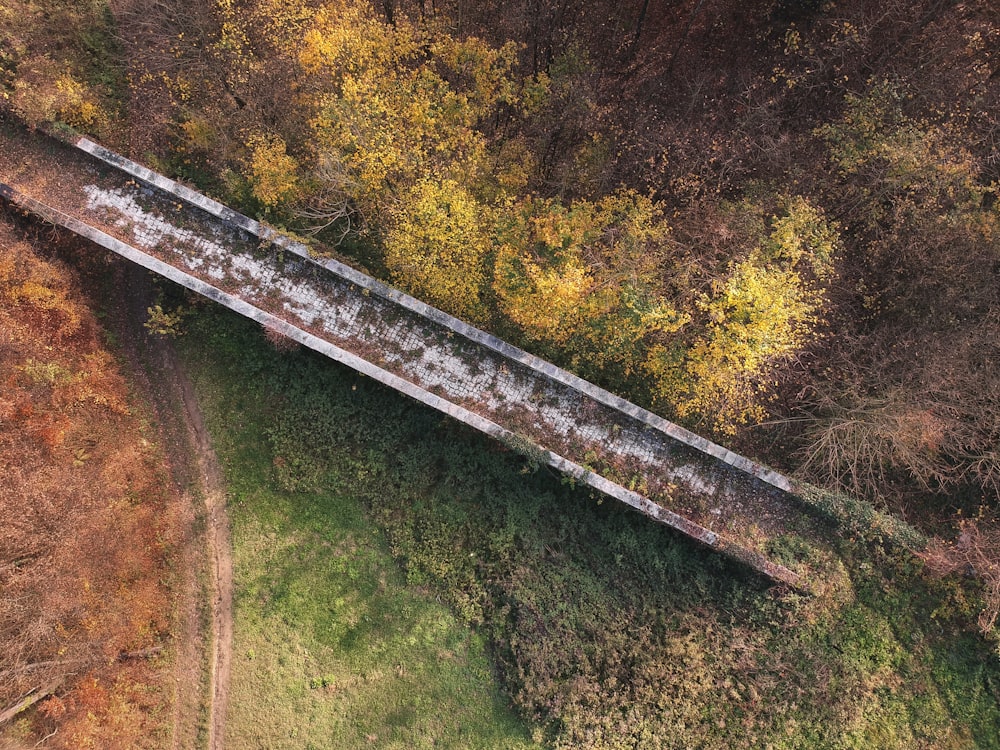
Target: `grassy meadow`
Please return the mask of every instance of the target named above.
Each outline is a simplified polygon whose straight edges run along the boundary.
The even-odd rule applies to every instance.
[[[245,748],[494,748],[527,749],[535,746],[523,721],[517,719],[496,685],[482,637],[457,618],[430,588],[409,584],[392,559],[385,537],[366,513],[361,498],[332,472],[316,477],[311,487],[291,489],[275,480],[276,462],[267,437],[277,396],[269,379],[233,364],[254,352],[236,336],[194,334],[185,350],[228,481],[235,575],[235,620],[231,702],[226,744]],[[278,359],[261,345],[257,357]]]
[[[930,579],[916,559],[850,538],[837,542],[839,580],[824,597],[808,598],[777,590],[733,563],[527,463],[524,458],[307,351],[279,354],[257,327],[224,312],[203,308],[181,340],[229,481],[235,559],[236,633],[229,742],[240,747],[667,748],[1000,748],[1000,668],[994,651],[970,629],[979,604],[961,579]]]

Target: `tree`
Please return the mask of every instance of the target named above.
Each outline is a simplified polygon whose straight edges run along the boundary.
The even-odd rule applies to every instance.
[[[896,83],[878,82],[866,94],[849,96],[843,117],[820,130],[838,170],[835,186],[849,224],[851,256],[846,259],[854,286],[853,295],[844,300],[846,324],[831,348],[825,374],[814,382],[816,418],[810,423],[803,449],[804,469],[819,481],[871,497],[934,492],[964,488],[992,496],[1000,484],[999,427],[996,416],[1000,398],[1000,381],[994,376],[1000,318],[997,188],[983,179],[984,168],[965,147],[966,137],[954,124],[916,119],[905,112],[908,96]]]
[[[168,694],[151,665],[120,661],[122,652],[156,652],[170,629],[171,595],[167,562],[182,534],[173,487],[137,418],[130,414],[128,385],[118,371],[116,359],[100,344],[99,328],[66,269],[41,259],[4,224],[0,224],[0,382],[0,487],[4,522],[0,527],[0,734],[6,734],[9,719],[21,720],[14,742],[40,744],[43,736],[51,747],[139,748],[153,746]]]
[[[632,191],[620,191],[595,203],[579,200],[567,205],[553,199],[526,198],[503,215],[498,226],[498,247],[493,275],[493,288],[501,312],[547,355],[565,360],[587,376],[618,385],[641,371],[645,348],[650,340],[675,334],[689,319],[664,294],[658,268],[669,231],[659,206]]]
[[[412,294],[468,320],[481,321],[485,314],[481,293],[485,276],[485,263],[489,253],[489,239],[483,227],[490,217],[484,207],[453,179],[426,178],[417,182],[397,203],[389,220],[385,243],[385,263],[396,283]]]
[[[8,108],[31,128],[59,121],[90,132],[106,134],[117,104],[112,86],[117,83],[114,30],[105,13],[103,4],[76,0],[8,0],[0,10],[0,107]],[[99,81],[92,71],[99,67],[104,68]]]
[[[297,173],[298,163],[295,159],[287,154],[285,141],[277,134],[254,134],[247,141],[251,154],[247,170],[253,196],[267,208],[273,208],[293,200],[297,195],[299,186]]]
[[[307,77],[312,110],[310,146],[316,167],[311,199],[302,214],[308,218],[356,216],[355,224],[378,229],[380,216],[399,215],[396,205],[414,186],[431,177],[454,182],[481,201],[491,192],[484,183],[490,182],[486,139],[476,126],[502,103],[513,103],[516,99],[509,73],[514,47],[494,49],[474,38],[459,41],[431,25],[418,26],[400,16],[392,26],[378,19],[366,4],[349,2],[342,7],[319,11],[305,34],[299,61]]]
[[[710,293],[704,294],[696,302],[701,321],[700,331],[690,339],[687,347],[659,345],[651,350],[645,366],[655,382],[656,397],[673,405],[680,417],[700,419],[722,434],[733,435],[741,425],[760,421],[766,416],[766,405],[773,392],[775,370],[810,344],[821,317],[824,300],[821,284],[832,272],[834,256],[840,243],[836,230],[807,199],[797,196],[785,200],[781,214],[772,217],[770,231],[744,260],[731,262],[728,275],[713,281]],[[748,203],[741,210],[755,210]]]

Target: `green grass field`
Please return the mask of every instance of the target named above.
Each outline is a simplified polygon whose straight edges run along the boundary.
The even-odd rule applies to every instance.
[[[978,606],[975,589],[959,579],[931,580],[913,557],[866,542],[835,538],[834,580],[823,598],[782,594],[734,563],[527,463],[523,457],[309,352],[281,355],[266,344],[258,328],[221,311],[203,310],[182,340],[228,476],[236,563],[236,646],[229,738],[234,747],[531,748],[531,740],[555,748],[771,748],[1000,749],[1000,668],[995,653],[970,627]],[[532,725],[518,721],[506,700]]]
[[[361,500],[337,483],[334,473],[317,478],[315,489],[289,492],[276,481],[274,462],[265,432],[270,394],[262,380],[250,378],[198,342],[186,347],[187,356],[228,483],[235,572],[235,625],[231,699],[226,745],[243,748],[402,748],[532,748],[529,731],[506,704],[491,670],[482,637],[456,618],[431,589],[408,584],[388,550],[386,540],[366,514]]]

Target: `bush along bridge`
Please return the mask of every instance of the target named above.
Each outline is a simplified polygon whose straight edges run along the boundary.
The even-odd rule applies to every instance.
[[[0,166],[0,194],[8,203],[78,235],[495,438],[538,464],[545,464],[667,526],[744,563],[773,581],[808,590],[826,575],[816,565],[825,555],[788,553],[817,545],[830,533],[830,507],[818,508],[814,490],[699,436],[335,260],[313,257],[304,245],[85,138],[57,140],[0,124],[0,142],[8,140],[24,158]]]

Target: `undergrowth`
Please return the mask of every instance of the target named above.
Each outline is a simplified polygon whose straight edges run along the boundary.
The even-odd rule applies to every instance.
[[[344,546],[362,551],[386,542],[410,584],[440,596],[488,645],[494,670],[518,710],[534,724],[536,739],[556,748],[1000,748],[1000,664],[969,624],[979,607],[974,591],[959,578],[931,579],[910,554],[888,552],[879,544],[845,539],[837,543],[841,581],[822,597],[809,598],[770,588],[750,572],[629,511],[569,484],[524,457],[315,355],[274,352],[256,328],[224,312],[202,312],[183,344],[190,353],[213,363],[205,375],[231,403],[225,425],[230,443],[257,435],[243,450],[258,452],[252,476],[236,480],[237,541],[253,523],[278,546],[272,558],[261,559],[259,577],[275,579],[268,591],[304,598],[302,606],[283,608],[285,618],[302,617],[313,629],[337,631],[337,603],[321,603],[299,589],[282,590],[285,577],[312,591],[334,586],[358,564],[364,576],[375,576],[379,557],[344,563]],[[345,513],[352,518],[348,538],[330,539],[327,552],[303,544],[303,537],[323,538]],[[412,669],[406,663],[392,664],[374,654],[369,669]],[[262,588],[243,578],[244,611]],[[381,531],[373,538],[355,506],[359,501]],[[445,707],[420,703],[416,716],[440,716]],[[286,631],[301,633],[305,625],[292,618]],[[266,614],[274,604],[258,599],[254,606]],[[347,630],[329,642],[351,643]],[[289,526],[287,518],[308,519],[305,526]],[[252,523],[244,508],[254,504]]]

